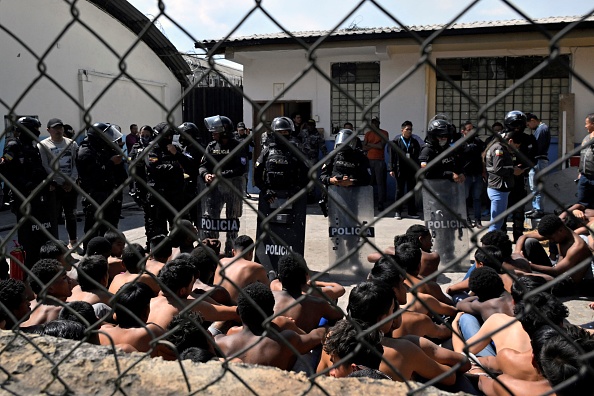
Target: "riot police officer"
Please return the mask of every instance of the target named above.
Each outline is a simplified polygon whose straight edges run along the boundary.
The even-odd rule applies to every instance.
[[[174,216],[183,209],[185,202],[183,194],[184,190],[184,167],[190,168],[192,163],[191,159],[185,155],[180,147],[173,144],[174,131],[165,121],[155,126],[153,135],[154,143],[148,147],[148,153],[144,158],[146,169],[148,191],[145,210],[149,212],[145,214],[145,225],[147,240],[151,240],[154,236],[168,233],[167,224],[169,222],[171,229]],[[169,210],[169,206],[173,207],[174,211]]]
[[[183,192],[184,202],[184,206],[187,205],[196,198],[204,184],[199,182],[199,172],[200,162],[206,147],[208,144],[203,135],[195,124],[191,122],[184,122],[177,128],[180,133],[179,142],[183,149],[183,154],[187,157],[182,165],[184,172],[184,187]],[[202,211],[200,202],[198,202],[195,207],[191,208],[189,212],[190,219],[194,225],[198,226],[198,221],[199,215]]]
[[[30,198],[30,216],[34,217],[45,230],[41,229],[37,223],[29,219],[18,227],[18,238],[26,253],[25,265],[29,268],[38,260],[40,247],[50,238],[46,233],[57,235],[57,224],[50,219],[50,212],[47,208],[49,204],[49,190],[52,186],[48,185],[38,188],[44,181],[48,175],[42,164],[41,156],[36,145],[40,132],[41,123],[34,117],[20,117],[16,123],[16,129],[20,132],[19,136],[7,142],[0,162],[2,171],[11,187],[12,209],[16,216],[18,222],[28,209],[27,207],[21,208],[24,200]]]
[[[465,177],[462,171],[462,165],[453,151],[436,164],[433,160],[438,156],[449,148],[450,144],[455,128],[445,117],[438,115],[430,121],[427,131],[427,136],[425,140],[425,145],[422,149],[419,158],[420,168],[428,168],[425,173],[426,179],[447,179],[457,183],[464,183]]]
[[[84,247],[86,251],[86,243],[95,236],[102,236],[111,228],[117,228],[121,207],[117,201],[119,194],[113,194],[114,190],[119,187],[119,173],[124,160],[123,153],[116,142],[123,136],[112,124],[97,122],[87,129],[87,135],[79,147],[76,163],[79,174],[80,186],[85,193],[82,199],[83,211],[85,216],[84,229]],[[97,213],[99,208],[92,201],[100,205],[106,205],[102,209],[102,214]],[[92,233],[88,233],[96,223],[100,224]]]
[[[202,230],[202,238],[218,238],[220,232],[224,227],[228,233],[225,244],[225,253],[230,256],[233,243],[239,231],[236,225],[242,214],[243,182],[243,175],[247,161],[243,150],[235,150],[239,144],[233,137],[234,127],[232,121],[227,117],[218,115],[205,118],[205,124],[214,139],[206,148],[206,153],[202,158],[199,171],[200,177],[208,187],[208,193],[203,204],[203,217],[199,228]],[[223,205],[226,205],[226,218],[229,222],[211,221],[219,218]]]
[[[532,134],[527,134],[523,133],[527,125],[527,116],[521,111],[514,110],[507,113],[504,121],[505,133],[514,132],[522,132],[521,138],[516,139],[520,145],[518,152],[512,152],[513,167],[524,170],[520,173],[514,173],[514,184],[509,195],[507,208],[511,208],[527,196],[526,183],[526,177],[530,168],[534,165],[534,149],[536,146],[536,140]],[[512,211],[512,229],[514,242],[524,233],[524,204]],[[506,230],[506,223],[504,222],[501,229]]]
[[[145,125],[140,128],[139,137],[139,141],[132,146],[129,155],[129,159],[130,165],[129,170],[133,181],[130,184],[130,192],[129,194],[140,207],[144,208],[147,191],[145,186],[146,180],[146,171],[144,157],[142,154],[151,143],[154,132],[151,126]]]
[[[276,270],[279,258],[291,252],[304,254],[306,211],[306,195],[301,195],[290,204],[286,202],[296,195],[307,183],[307,164],[298,159],[299,148],[291,137],[294,126],[292,120],[287,117],[278,117],[273,120],[271,125],[270,144],[261,153],[256,163],[254,174],[254,178],[256,185],[260,190],[258,210],[262,216],[258,216],[257,236],[259,240],[264,231],[262,225],[263,221],[268,222],[268,232],[258,245],[256,249],[257,260],[269,270]],[[275,210],[277,214],[272,218],[268,218]]]
[[[353,131],[348,129],[343,129],[337,134],[334,147],[337,152],[335,156],[322,166],[320,181],[326,185],[336,185],[344,187],[369,185],[371,178],[371,172],[368,158],[363,151],[361,141]]]

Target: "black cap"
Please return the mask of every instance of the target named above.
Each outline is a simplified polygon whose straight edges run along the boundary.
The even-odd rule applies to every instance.
[[[307,122],[307,123],[312,125],[315,126],[316,126],[316,121],[313,119],[309,119]]]
[[[246,129],[245,123],[243,122],[239,122],[237,125],[237,129]]]
[[[52,128],[58,126],[63,126],[64,124],[61,119],[53,118],[49,120],[47,124],[47,128]]]

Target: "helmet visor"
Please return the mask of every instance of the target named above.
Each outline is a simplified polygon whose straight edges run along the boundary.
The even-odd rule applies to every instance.
[[[119,140],[123,137],[122,133],[117,130],[113,125],[109,125],[109,127],[103,131],[102,131],[106,138],[112,142],[115,142]]]
[[[221,119],[220,116],[216,115],[218,116],[212,116],[204,119],[205,125],[210,133],[220,133],[225,131],[225,128]]]

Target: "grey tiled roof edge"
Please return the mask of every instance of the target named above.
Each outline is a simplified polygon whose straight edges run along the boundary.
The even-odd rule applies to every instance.
[[[515,20],[486,21],[463,23],[455,23],[447,29],[444,35],[475,34],[479,30],[497,29],[499,31],[508,29],[512,31],[533,30],[538,27],[525,19]],[[328,37],[327,41],[344,41],[366,39],[407,37],[409,33],[403,27],[379,27],[375,28],[340,29],[333,32]],[[268,44],[280,44],[292,39],[285,31],[280,33],[260,34],[246,36],[232,37],[225,41],[219,49],[226,47],[245,46]],[[564,16],[532,19],[535,24],[556,27],[562,27],[573,22],[581,20],[582,16]],[[299,38],[306,42],[312,42],[327,35],[331,31],[307,31],[291,32],[294,37]],[[424,36],[443,28],[446,24],[435,24],[431,25],[407,26],[408,30]],[[220,39],[202,40],[201,44],[210,49],[216,45]],[[594,16],[591,15],[584,20],[589,26],[594,26]]]

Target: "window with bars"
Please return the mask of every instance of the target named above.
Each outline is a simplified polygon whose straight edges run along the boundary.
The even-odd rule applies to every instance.
[[[331,115],[332,129],[334,133],[341,129],[346,122],[352,123],[356,129],[362,128],[363,110],[365,108],[360,106],[367,106],[380,94],[380,66],[379,62],[354,62],[352,63],[335,63],[331,65],[331,74],[333,83],[331,95]],[[368,116],[369,119],[375,116],[379,116],[379,104],[375,104],[372,108]],[[346,95],[339,90],[341,89],[346,92],[357,100],[359,104],[352,100]],[[360,130],[361,135],[364,130]]]
[[[459,87],[483,106],[544,61],[547,57],[527,56],[521,57],[474,58],[460,58],[438,59],[437,64]],[[562,55],[491,108],[486,113],[488,126],[497,121],[502,122],[506,113],[512,110],[519,110],[536,114],[542,120],[549,125],[552,135],[557,136],[560,122],[559,95],[569,92],[569,71],[561,65],[570,63],[569,55]],[[450,115],[454,123],[460,127],[467,119],[476,124],[478,120],[478,107],[473,105],[442,76],[438,72],[436,92],[436,113],[445,113]]]

